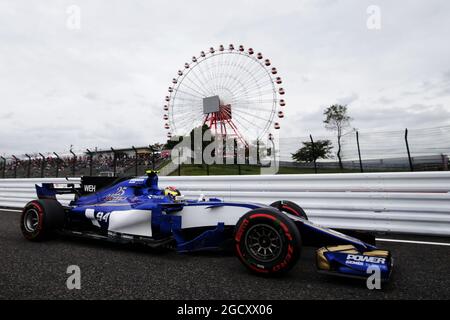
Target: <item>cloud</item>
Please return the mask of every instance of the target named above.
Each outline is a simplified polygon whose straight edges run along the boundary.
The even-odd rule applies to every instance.
[[[72,144],[79,148],[142,145],[165,140],[163,100],[173,75],[194,55],[212,46],[231,43],[254,47],[272,60],[283,80],[287,104],[280,134],[287,136],[306,136],[310,133],[327,134],[322,123],[323,109],[334,103],[348,104],[355,126],[361,129],[395,129],[407,126],[436,126],[448,123],[450,103],[450,46],[446,40],[450,24],[447,14],[450,4],[444,1],[411,1],[406,4],[382,0],[377,3],[381,9],[381,30],[371,31],[366,28],[367,8],[372,2],[303,1],[293,0],[276,5],[270,0],[215,2],[205,0],[158,2],[133,1],[121,2],[80,0],[74,3],[81,8],[81,30],[71,30],[66,27],[67,16],[66,9],[73,1],[63,0],[47,3],[18,0],[5,0],[0,3],[0,62],[0,96],[2,100],[0,112],[0,153],[10,153],[66,149]]]
[[[12,112],[5,112],[7,113],[0,114],[0,119],[4,120],[8,120],[13,118],[14,117],[14,113]]]
[[[96,95],[94,92],[86,92],[88,93],[84,94],[84,97],[89,100],[93,100],[94,101],[98,99],[97,93]]]
[[[417,104],[413,104],[406,108],[371,108],[364,110],[357,110],[352,113],[355,120],[352,124],[356,127],[363,130],[394,130],[392,129],[402,130],[405,128],[427,128],[439,125],[450,125],[450,109],[441,104],[433,105]],[[394,128],[389,122],[396,123]],[[383,123],[387,118],[391,121]]]
[[[337,104],[345,105],[349,105],[353,102],[357,100],[358,100],[359,97],[358,94],[354,93],[350,94],[352,95],[341,97],[336,100]]]

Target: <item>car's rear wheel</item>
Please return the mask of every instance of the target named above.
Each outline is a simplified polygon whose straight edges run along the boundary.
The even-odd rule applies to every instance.
[[[295,264],[300,257],[301,247],[301,239],[299,231],[294,222],[274,209],[262,208],[258,208],[250,211],[239,220],[236,226],[234,240],[235,238],[235,250],[238,257],[245,266],[252,272],[263,275],[275,275],[282,274],[290,270]]]
[[[281,211],[290,214],[300,217],[306,220],[308,220],[307,214],[305,212],[300,206],[295,203],[291,201],[285,200],[280,200],[282,201],[277,201],[271,204],[270,206],[276,208]]]
[[[35,200],[28,203],[23,209],[21,217],[21,229],[22,233],[27,240],[34,241],[41,241],[45,239],[63,226],[64,222],[64,210],[62,206],[57,200]]]

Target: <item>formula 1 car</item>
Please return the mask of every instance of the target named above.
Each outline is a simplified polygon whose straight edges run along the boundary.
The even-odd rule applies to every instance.
[[[31,241],[40,241],[55,233],[126,243],[142,243],[151,247],[162,247],[175,248],[179,252],[190,252],[202,250],[215,250],[231,246],[239,259],[250,271],[263,275],[277,275],[285,273],[293,267],[299,259],[302,246],[309,245],[320,247],[316,252],[317,267],[319,271],[330,274],[364,278],[370,276],[368,271],[377,268],[382,280],[388,280],[392,271],[393,261],[389,252],[377,249],[374,244],[356,237],[319,226],[309,221],[303,209],[291,201],[278,201],[269,206],[261,204],[241,202],[226,202],[216,198],[191,200],[184,199],[176,188],[170,187],[162,189],[158,188],[158,177],[156,172],[148,171],[146,176],[134,178],[83,177],[78,184],[70,183],[59,185],[43,183],[41,187],[36,185],[38,200],[31,201],[25,207],[21,216],[21,229],[25,238]],[[62,194],[75,194],[75,199],[67,206],[63,206],[55,197]]]

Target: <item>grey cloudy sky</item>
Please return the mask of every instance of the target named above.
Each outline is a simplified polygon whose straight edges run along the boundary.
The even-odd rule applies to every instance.
[[[270,58],[283,77],[287,103],[286,116],[282,123],[281,136],[304,136],[310,133],[323,135],[322,116],[323,109],[333,103],[348,104],[354,127],[364,130],[389,130],[407,127],[423,128],[450,124],[450,1],[337,1],[327,0],[305,1],[249,1],[110,1],[46,1],[0,0],[0,154],[57,150],[67,150],[71,144],[77,149],[112,146],[144,145],[165,140],[162,117],[162,107],[167,88],[178,69],[195,54],[212,46],[232,43],[254,48]],[[366,23],[368,18],[367,7],[376,4],[381,10],[381,30],[368,30]],[[81,30],[67,28],[67,7],[77,5],[81,10]]]

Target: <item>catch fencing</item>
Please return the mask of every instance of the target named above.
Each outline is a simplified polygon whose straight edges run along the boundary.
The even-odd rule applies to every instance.
[[[450,144],[450,126],[419,129],[410,129],[387,131],[350,130],[342,136],[340,153],[343,168],[362,172],[381,171],[425,171],[448,170],[449,166]],[[332,148],[326,160],[318,158],[316,163],[317,169],[333,169],[339,167],[337,153],[339,149],[335,135],[318,136],[313,134],[308,137],[300,137],[280,138],[280,161],[285,162],[292,161],[292,154],[306,143],[316,144],[320,141],[330,141]],[[311,167],[313,163],[291,163],[299,167]]]
[[[237,201],[256,202],[267,204],[277,200],[291,200],[303,207],[312,221],[327,227],[387,232],[450,236],[450,172],[415,172],[413,173],[385,173],[301,175],[245,176],[176,176],[160,177],[160,187],[174,185],[188,198],[195,198],[202,194],[208,197],[220,197],[227,201]],[[34,185],[44,183],[66,183],[67,179],[55,178],[45,179],[0,179],[0,207],[21,209],[28,201],[36,197]],[[66,195],[59,198],[63,203],[68,203],[72,198]],[[79,183],[80,178],[70,178],[70,183]]]
[[[386,131],[351,130],[342,135],[340,156],[342,160],[339,164],[337,153],[339,149],[335,134],[331,133],[325,136],[318,136],[313,133],[309,136],[287,137],[280,136],[273,148],[279,157],[281,168],[287,169],[282,172],[287,173],[376,172],[397,171],[448,171],[450,150],[450,125],[435,128]],[[126,176],[143,174],[148,169],[162,169],[162,174],[182,174],[183,169],[177,170],[178,164],[169,161],[171,152],[170,147],[158,144],[143,147],[107,148],[75,151],[71,150],[43,153],[32,152],[25,154],[8,155],[0,150],[0,178],[24,178],[78,176],[88,175],[93,176]],[[293,161],[292,155],[300,149],[305,147],[305,143],[312,143],[312,159],[298,163]],[[272,154],[271,141],[248,141],[258,151],[267,149],[267,153]],[[320,153],[316,148],[320,141],[329,141],[331,148],[324,159],[320,157]],[[252,159],[260,164],[260,160],[247,157],[244,162],[249,165]],[[209,166],[204,164],[205,174],[209,175]],[[235,172],[241,174],[241,165]],[[233,170],[232,166],[227,168]]]

